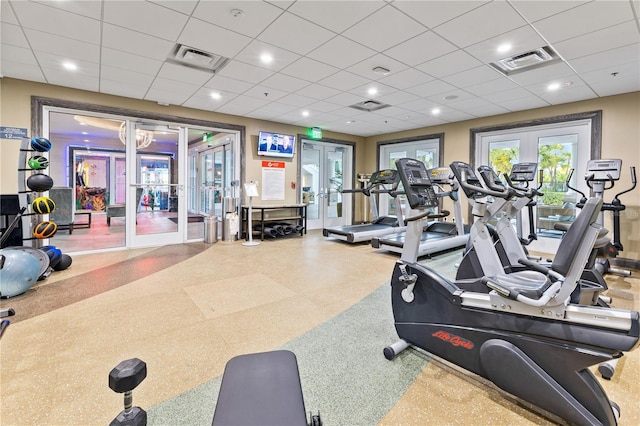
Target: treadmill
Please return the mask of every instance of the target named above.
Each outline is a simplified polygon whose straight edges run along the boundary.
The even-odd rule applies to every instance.
[[[374,237],[407,229],[402,217],[400,222],[396,216],[378,216],[377,204],[374,195],[380,193],[385,193],[390,194],[394,197],[396,205],[396,212],[402,216],[402,207],[395,192],[399,183],[399,176],[396,170],[388,169],[384,169],[372,173],[370,180],[365,188],[359,189],[343,190],[342,193],[362,193],[370,199],[370,206],[374,220],[369,223],[342,226],[323,229],[323,236],[333,238],[350,243],[356,243],[370,240]]]
[[[418,250],[418,256],[425,256],[456,248],[465,246],[468,240],[469,227],[463,225],[462,213],[458,193],[458,184],[451,175],[451,170],[445,167],[441,167],[428,170],[430,177],[439,198],[449,197],[454,202],[454,222],[433,221],[428,223],[423,229]],[[401,254],[405,240],[405,232],[396,232],[371,239],[372,247]],[[430,215],[429,218],[443,218],[448,216],[449,212],[445,210],[438,214]],[[444,191],[443,185],[450,186],[450,191]]]

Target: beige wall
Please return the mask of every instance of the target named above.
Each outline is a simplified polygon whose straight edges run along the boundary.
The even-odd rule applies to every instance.
[[[29,129],[29,135],[33,138],[31,126],[31,96],[37,96],[118,108],[189,118],[242,126],[246,128],[246,161],[245,168],[247,181],[261,181],[261,162],[264,158],[257,156],[257,134],[261,130],[293,134],[307,134],[307,128],[246,118],[177,106],[161,106],[154,102],[138,100],[37,83],[6,78],[0,80],[0,125],[25,128]],[[2,140],[0,144],[0,192],[5,194],[18,192],[18,176],[16,172],[20,140]],[[297,189],[292,189],[290,183],[296,181],[299,155],[292,159],[285,159],[285,203],[296,203]],[[364,155],[357,151],[364,151],[364,138],[351,135],[325,131],[322,137],[356,143],[357,161],[364,161]],[[265,203],[266,204],[278,204],[282,201]]]

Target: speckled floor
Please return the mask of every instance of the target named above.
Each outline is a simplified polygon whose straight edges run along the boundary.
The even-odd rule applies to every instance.
[[[107,387],[108,372],[121,360],[137,356],[148,363],[148,378],[134,392],[134,403],[148,410],[150,424],[210,424],[220,377],[227,361],[235,355],[284,348],[297,352],[307,409],[322,412],[325,425],[372,424],[396,425],[489,424],[520,425],[553,423],[484,385],[412,350],[390,363],[382,357],[382,347],[395,338],[386,284],[397,256],[378,252],[366,244],[352,245],[326,240],[315,230],[304,237],[265,242],[255,247],[242,246],[241,242],[220,242],[210,246],[198,243],[158,248],[76,256],[70,269],[55,273],[25,294],[2,302],[2,307],[13,307],[17,313],[0,342],[1,425],[96,425],[108,423],[122,408],[122,398]],[[640,424],[640,350],[625,355],[613,380],[601,384],[622,408],[621,425]],[[612,279],[616,307],[639,309],[640,272],[633,277]],[[434,261],[451,262],[437,256]]]

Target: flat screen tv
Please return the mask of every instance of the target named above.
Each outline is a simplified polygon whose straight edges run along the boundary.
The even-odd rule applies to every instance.
[[[294,156],[295,136],[280,134],[269,132],[260,131],[258,137],[258,155],[276,157],[292,158]]]

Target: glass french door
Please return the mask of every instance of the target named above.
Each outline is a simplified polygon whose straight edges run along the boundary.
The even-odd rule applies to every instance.
[[[352,178],[352,172],[351,168],[353,151],[352,146],[303,139],[300,171],[301,183],[300,188],[302,202],[308,205],[307,210],[307,225],[309,229],[320,229],[350,224],[351,220],[352,202],[352,196],[342,194],[342,189],[350,189]]]
[[[184,156],[186,140],[186,129],[182,128],[177,129],[161,125],[127,122],[129,131],[127,133],[127,194],[127,247],[139,247],[181,243],[186,240],[185,235],[187,222],[185,197],[186,163]]]
[[[529,222],[533,221],[538,240],[531,243],[528,249],[543,252],[556,252],[562,233],[553,229],[555,222],[572,222],[577,214],[575,205],[578,200],[578,194],[567,187],[566,181],[571,169],[575,170],[569,185],[584,192],[589,192],[584,180],[585,168],[590,155],[590,124],[586,122],[574,122],[499,132],[492,134],[480,134],[475,165],[488,164],[499,174],[510,173],[512,165],[519,162],[535,162],[542,174],[542,185],[540,190],[545,195],[538,198],[533,217],[529,217],[524,210],[515,224],[519,236],[525,236],[523,230],[529,229]],[[529,184],[537,187],[540,183],[536,181]]]

